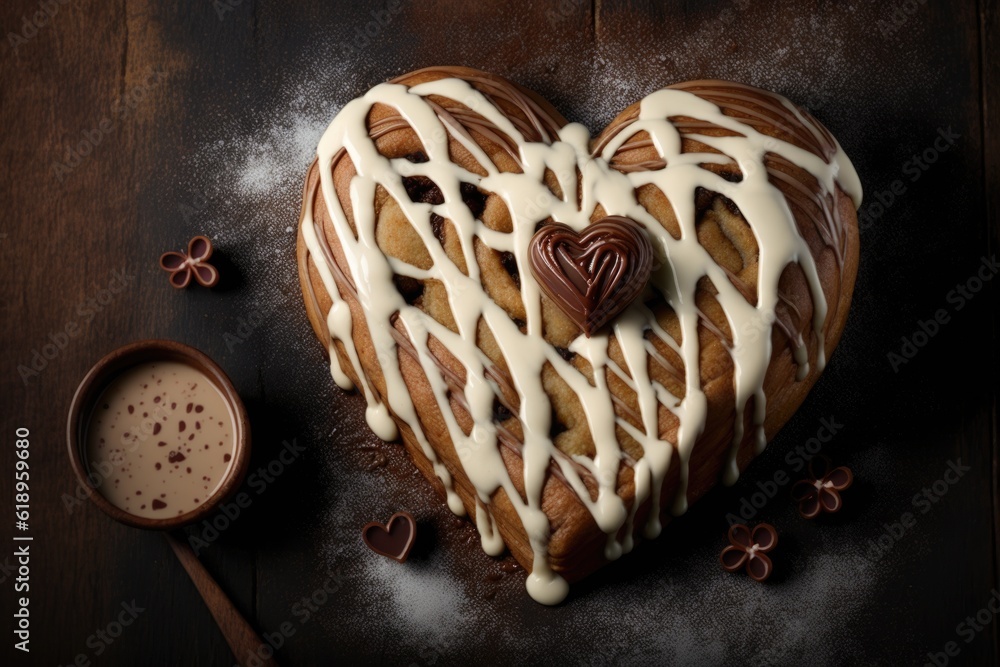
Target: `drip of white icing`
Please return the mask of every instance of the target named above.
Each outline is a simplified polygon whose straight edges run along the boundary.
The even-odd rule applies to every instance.
[[[771,357],[770,328],[776,318],[779,276],[788,263],[797,261],[807,279],[814,303],[813,327],[818,343],[817,365],[822,369],[826,303],[812,256],[781,191],[769,182],[764,153],[775,154],[808,171],[829,195],[840,185],[860,204],[861,184],[839,145],[832,161],[761,133],[693,93],[667,88],[642,100],[638,119],[591,157],[589,131],[579,124],[565,125],[554,142],[530,142],[490,100],[464,80],[448,78],[412,86],[382,84],[347,105],[331,124],[317,149],[321,188],[347,264],[342,269],[354,287],[365,320],[354,320],[338,286],[332,257],[318,236],[308,193],[302,223],[303,237],[333,304],[327,317],[332,376],[345,389],[352,383],[340,367],[333,340],[341,342],[368,403],[366,415],[374,433],[389,441],[399,436],[394,418],[407,426],[447,491],[450,509],[465,514],[449,473],[426,439],[401,371],[391,318],[397,315],[428,380],[465,472],[476,491],[476,521],[485,551],[496,556],[505,546],[487,506],[493,494],[502,488],[518,513],[535,555],[526,588],[537,601],[552,605],[564,599],[569,586],[548,564],[549,521],[541,508],[542,488],[553,464],[608,538],[605,556],[611,560],[633,548],[632,526],[637,508],[649,499],[652,505],[643,533],[650,538],[661,532],[659,496],[675,451],[680,458],[680,485],[671,510],[679,514],[687,508],[688,461],[705,425],[708,404],[700,384],[696,283],[705,276],[712,280],[731,329],[736,405],[733,447],[724,480],[731,483],[738,476],[735,455],[742,436],[744,407],[751,397],[758,449],[765,445],[763,379]],[[570,348],[593,365],[593,385],[542,338],[541,293],[528,268],[528,244],[537,222],[549,217],[579,230],[587,226],[598,204],[610,215],[624,215],[644,224],[661,262],[650,282],[676,312],[683,337],[679,345],[659,327],[652,313],[638,299],[612,325],[626,368],[619,368],[608,357],[608,334],[577,338]],[[760,257],[757,304],[749,303],[696,239],[694,193],[698,187],[725,194],[737,205],[756,236]],[[523,427],[524,498],[517,492],[501,456],[492,408],[498,387],[487,378],[491,361],[475,346],[480,320],[489,327],[508,365],[511,384],[520,396],[518,414]],[[549,363],[580,399],[595,446],[594,458],[561,456],[549,436],[552,406],[540,380],[543,364]],[[378,184],[391,195],[419,235],[434,263],[427,271],[386,256],[375,242],[374,195]],[[513,253],[520,273],[527,334],[485,293],[472,244],[477,237],[495,250]],[[516,142],[522,173],[501,172],[455,119],[427,99],[430,94],[459,101]],[[415,164],[379,154],[365,122],[375,102],[393,107],[417,134],[429,161]],[[392,283],[393,274],[440,281],[446,288],[457,331],[452,331],[403,299]],[[449,406],[449,386],[428,346],[434,336],[465,366],[464,403],[475,425],[467,436]],[[462,202],[460,183],[472,183],[503,198],[512,216],[513,233],[490,231]],[[680,399],[649,377],[648,358],[659,355],[643,334],[650,331],[679,353],[684,363],[685,398]],[[608,163],[625,141],[644,130],[667,166],[651,170],[616,171]],[[635,190],[646,183],[656,185],[673,205],[682,233],[676,240],[636,201]],[[739,133],[730,137],[697,136],[699,141],[723,153],[684,153],[673,117],[693,118]],[[626,457],[617,440],[615,426],[620,426],[642,446],[643,456],[634,463],[635,499],[629,509],[616,493],[619,468]],[[384,378],[387,395],[377,397],[361,365],[353,339],[355,326],[367,327]],[[332,183],[332,166],[344,149],[358,171],[350,186],[356,238]],[[617,417],[605,374],[611,370],[636,393],[641,429]],[[433,212],[453,222],[466,262],[467,276],[448,257],[429,223]],[[403,184],[402,174],[428,176],[441,190],[445,203],[434,205],[410,201]],[[449,161],[448,139],[459,141],[487,173],[484,178]],[[661,438],[657,411],[662,404],[680,419],[676,443]],[[744,180],[733,184],[698,165],[736,161]],[[546,168],[555,174],[566,197],[556,197],[542,181]],[[592,500],[580,470],[588,472],[599,487],[596,500]],[[801,368],[809,362],[801,340],[794,353]],[[793,106],[786,105],[821,140],[818,129]]]

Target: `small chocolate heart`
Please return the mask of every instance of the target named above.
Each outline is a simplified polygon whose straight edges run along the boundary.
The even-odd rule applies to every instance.
[[[386,525],[373,521],[365,525],[362,532],[363,541],[372,551],[396,560],[400,562],[405,562],[412,547],[416,534],[416,522],[411,514],[405,511],[395,513]]]
[[[529,262],[531,270],[542,290],[588,337],[617,316],[642,292],[648,281],[652,270],[653,249],[643,229],[631,219],[619,216],[610,216],[590,225],[580,233],[562,223],[547,224],[536,232],[529,244]]]

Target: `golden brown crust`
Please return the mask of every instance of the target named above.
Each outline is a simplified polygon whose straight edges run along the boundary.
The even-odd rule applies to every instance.
[[[733,336],[710,283],[704,279],[696,299],[706,318],[699,327],[702,384],[708,403],[707,423],[690,460],[688,497],[693,503],[719,481],[730,450],[734,415],[733,364],[725,341]],[[819,375],[809,287],[798,264],[786,267],[778,287],[784,300],[772,331],[773,354],[763,383],[768,405],[764,430],[769,440],[797,409]],[[829,308],[825,328],[825,350],[832,351],[841,336],[853,290],[859,253],[856,213],[851,198],[838,188],[832,206],[838,212],[842,235],[833,238],[818,225],[807,204],[792,207],[800,233],[811,250]],[[553,467],[543,489],[542,506],[551,523],[550,561],[554,570],[573,582],[604,564],[605,537],[586,508]],[[757,246],[750,227],[722,196],[708,192],[699,215],[698,239],[750,299],[756,294]],[[398,361],[427,439],[453,477],[455,489],[469,513],[474,515],[476,493],[462,466],[421,365],[406,350],[404,327],[395,323],[402,344]],[[554,372],[544,374],[546,391],[553,397],[558,421],[567,428],[554,439],[559,449],[567,454],[592,453],[593,445],[577,397]],[[406,235],[408,226],[392,200],[381,188],[376,198],[378,244],[387,253],[419,265],[427,249]],[[300,227],[297,254],[301,284],[310,321],[320,341],[329,341],[324,317],[332,303],[304,241]],[[516,511],[502,489],[495,494],[490,509],[509,550],[526,569],[532,569],[532,551]],[[476,252],[483,273],[500,287],[490,295],[516,319],[523,310],[512,277],[504,271],[495,252],[484,248]],[[346,266],[343,249],[334,231],[319,184],[318,166],[314,162],[305,181],[304,198],[315,197],[313,210],[337,265]],[[431,349],[444,371],[455,379],[451,408],[467,433],[473,422],[460,401],[465,369],[443,346],[432,340]],[[369,383],[381,399],[387,390],[366,326],[354,326],[354,342]],[[650,361],[649,374],[677,396],[684,396],[683,363],[669,347],[657,346],[667,365]],[[401,158],[422,148],[413,131],[405,126],[378,137],[376,144],[382,155]],[[512,436],[501,451],[514,486],[523,495],[522,465],[516,443],[521,433],[516,417],[500,417],[501,424]],[[396,79],[409,85],[449,76],[462,76],[481,89],[482,79],[508,84],[498,77],[465,68],[431,68]],[[543,303],[545,338],[562,348],[577,334],[573,325],[557,310]],[[624,166],[659,159],[640,133],[628,141],[610,162]],[[639,201],[676,237],[678,233],[670,204],[658,191],[639,190]],[[406,423],[394,417],[407,450],[425,477],[443,494],[442,486]],[[445,297],[428,280],[417,304],[443,324],[453,326]],[[618,415],[635,423],[636,396],[620,378],[608,373],[609,386],[619,402]],[[348,157],[334,167],[334,187],[352,225],[348,188],[355,171]],[[760,125],[757,130],[813,151],[799,125]],[[801,336],[813,362],[806,377],[799,381],[789,336]],[[503,171],[519,169],[498,143],[474,133],[476,140]],[[508,211],[490,195],[481,219],[498,230],[510,225]],[[679,484],[679,457],[675,456],[663,484],[664,522]],[[749,407],[736,462],[742,471],[755,454]],[[597,148],[637,114],[638,104],[623,111],[593,142]],[[618,493],[629,507],[635,495],[632,468],[623,464],[618,477]],[[480,330],[480,346],[494,362],[502,379],[506,366],[487,330]],[[681,337],[675,316],[664,302],[655,311],[661,326],[677,340]],[[348,304],[355,322],[364,322],[364,313],[343,275],[339,295]],[[660,431],[665,438],[676,443],[678,422],[674,414],[660,407]],[[811,179],[794,166],[768,161],[769,173],[784,172],[803,183]],[[457,142],[451,141],[452,159],[472,171],[478,166]],[[535,94],[520,88],[559,126],[566,122],[549,104]],[[357,386],[361,384],[341,344],[334,344],[342,367]],[[394,110],[376,104],[369,117],[369,125],[392,116]],[[465,261],[449,244],[448,224],[445,220],[442,242],[454,262]],[[634,442],[619,428],[623,450],[639,453]],[[767,107],[749,102],[741,104],[749,113],[769,114]],[[692,139],[684,138],[684,150],[712,150]],[[502,101],[497,102],[511,116],[525,116],[520,108]],[[649,501],[637,512],[636,532],[640,534]],[[516,415],[517,395],[506,391],[503,399]],[[737,179],[736,165],[722,165],[717,171]],[[790,189],[778,174],[775,184],[789,195]],[[681,85],[698,93],[700,81]],[[585,373],[590,370],[579,358],[573,362]],[[450,100],[436,100],[445,107],[458,104]],[[621,354],[612,340],[611,357]],[[593,494],[597,484],[585,474]]]

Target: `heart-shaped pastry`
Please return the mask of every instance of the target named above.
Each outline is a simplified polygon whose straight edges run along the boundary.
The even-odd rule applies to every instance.
[[[545,225],[533,236],[529,248],[529,261],[532,273],[542,290],[588,337],[621,312],[642,292],[649,278],[653,256],[652,248],[642,229],[632,221],[620,216],[610,216],[588,226],[580,234],[567,225],[556,223]]]
[[[364,542],[372,551],[400,562],[405,562],[413,545],[416,534],[416,524],[412,515],[407,512],[396,512],[386,525],[373,521],[365,525],[362,531],[362,538]]]
[[[419,469],[443,493],[452,511],[473,516],[487,553],[500,555],[506,546],[526,569],[528,594],[546,604],[563,600],[571,583],[632,549],[637,537],[655,538],[665,522],[720,481],[731,483],[798,407],[821,371],[844,326],[857,268],[860,184],[849,160],[826,128],[787,99],[749,86],[721,81],[692,81],[656,91],[625,110],[595,139],[580,124],[568,123],[542,98],[498,77],[461,67],[423,69],[374,88],[342,109],[323,136],[305,185],[298,260],[305,305],[314,330],[329,352],[331,373],[339,386],[362,390],[371,429],[384,440],[401,439]],[[559,302],[551,281],[531,269],[534,234],[552,224],[580,237],[560,271],[579,294],[598,293],[592,308]],[[653,269],[645,289],[613,282],[646,271],[634,238],[596,264],[584,261],[592,228],[611,215],[634,221],[649,245]]]

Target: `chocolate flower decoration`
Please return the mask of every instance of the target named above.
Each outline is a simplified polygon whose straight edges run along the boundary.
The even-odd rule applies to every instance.
[[[160,259],[160,267],[170,273],[169,281],[174,288],[181,289],[187,287],[192,277],[202,286],[211,287],[219,281],[219,274],[216,268],[207,262],[213,252],[213,247],[211,242],[207,237],[199,235],[190,240],[187,253],[169,251],[163,254]]]
[[[767,579],[772,571],[772,560],[765,554],[776,546],[778,539],[777,531],[774,527],[763,522],[752,529],[742,524],[734,524],[730,529],[728,535],[731,545],[726,547],[720,555],[720,561],[724,569],[730,572],[735,572],[745,566],[746,571],[751,578],[761,582]]]
[[[797,481],[793,486],[791,492],[793,500],[798,503],[799,514],[808,520],[814,518],[822,512],[833,513],[841,510],[842,504],[840,492],[850,487],[853,482],[853,475],[847,467],[830,468],[830,459],[818,456],[811,459],[809,465],[809,478]]]

